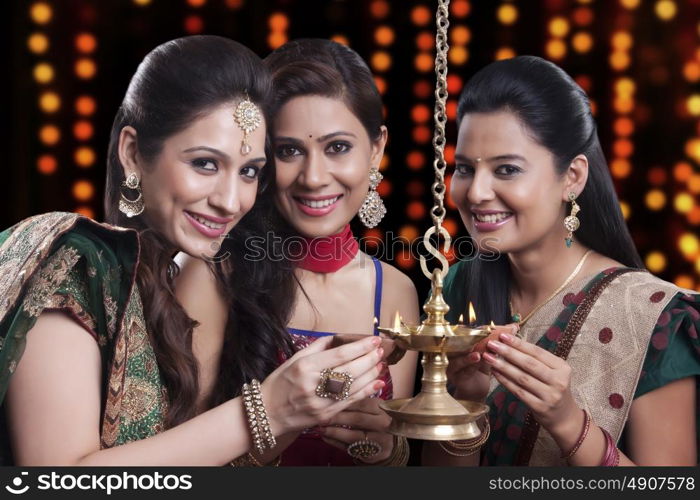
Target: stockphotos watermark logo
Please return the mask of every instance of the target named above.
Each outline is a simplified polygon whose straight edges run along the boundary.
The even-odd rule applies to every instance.
[[[37,476],[37,483],[34,489],[29,487],[29,472],[21,472],[19,476],[12,479],[11,484],[4,486],[7,491],[15,495],[21,495],[32,489],[43,491],[65,491],[76,490],[106,492],[109,496],[112,492],[126,490],[139,491],[160,490],[164,491],[183,490],[190,490],[192,486],[192,476],[187,474],[182,475],[154,473],[142,474],[133,474],[126,472],[118,474],[61,474],[54,472]]]

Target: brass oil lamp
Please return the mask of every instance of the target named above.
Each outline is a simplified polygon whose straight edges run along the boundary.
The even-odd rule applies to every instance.
[[[451,237],[442,224],[445,216],[444,197],[446,190],[444,179],[446,164],[444,157],[447,89],[447,37],[449,0],[439,0],[436,21],[437,26],[435,67],[436,76],[435,128],[433,142],[435,153],[434,165],[435,179],[432,188],[435,203],[430,213],[434,224],[425,232],[423,240],[428,252],[440,262],[441,267],[429,272],[424,255],[420,257],[421,270],[432,283],[431,299],[423,306],[426,316],[420,325],[408,325],[403,323],[397,315],[393,328],[379,328],[381,332],[393,339],[399,348],[423,352],[422,361],[423,372],[421,392],[413,398],[383,401],[379,406],[392,417],[390,432],[410,438],[438,441],[472,439],[478,437],[481,433],[476,421],[488,411],[488,406],[481,403],[454,399],[448,392],[446,370],[449,362],[446,354],[467,351],[490,333],[489,327],[472,327],[475,317],[470,318],[470,324],[450,324],[445,318],[449,308],[442,295],[443,282],[449,267],[448,259],[431,243],[430,236],[444,237],[444,253],[449,251]]]

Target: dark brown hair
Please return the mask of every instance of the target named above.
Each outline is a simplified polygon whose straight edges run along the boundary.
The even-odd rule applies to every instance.
[[[237,42],[217,36],[192,36],[169,41],[157,47],[146,56],[133,77],[113,123],[108,151],[105,211],[108,223],[136,229],[140,232],[141,258],[136,279],[142,296],[146,323],[169,399],[169,409],[165,423],[171,428],[197,414],[198,381],[197,364],[192,349],[192,333],[195,324],[176,299],[172,282],[179,269],[172,259],[172,246],[139,216],[129,219],[118,210],[120,187],[125,178],[124,169],[118,157],[119,135],[124,126],[132,126],[137,132],[138,153],[149,163],[159,156],[164,141],[216,107],[240,99],[245,93],[262,108],[266,118],[271,95],[271,82],[268,72],[254,53]],[[286,293],[284,283],[291,281],[291,273],[281,264],[270,261],[244,262],[244,252],[237,251],[248,234],[262,233],[265,228],[264,214],[273,204],[267,200],[273,192],[275,162],[270,162],[261,172],[258,198],[254,207],[233,230],[225,241],[220,253],[229,252],[229,260],[215,265],[220,291],[230,304],[225,336],[226,347],[236,343],[249,346],[246,353],[259,361],[242,365],[223,362],[231,356],[222,352],[220,380],[209,401],[222,401],[234,396],[245,378],[264,378],[276,364],[278,349],[289,351],[285,325],[291,309],[291,299],[279,298],[278,293]],[[245,337],[245,341],[230,340],[238,335]]]
[[[264,63],[272,73],[274,90],[274,112],[294,97],[314,95],[341,99],[363,125],[372,141],[376,141],[380,135],[383,122],[382,109],[382,102],[371,72],[361,57],[354,51],[348,47],[332,41],[323,39],[300,39],[286,43],[265,58]]]

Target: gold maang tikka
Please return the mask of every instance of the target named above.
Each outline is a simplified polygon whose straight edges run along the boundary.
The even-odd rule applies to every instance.
[[[244,98],[239,103],[236,108],[234,115],[234,118],[237,124],[243,131],[244,135],[240,151],[242,155],[246,155],[250,153],[252,148],[248,142],[248,135],[252,132],[262,123],[262,115],[260,110],[257,105],[252,102],[246,93]]]

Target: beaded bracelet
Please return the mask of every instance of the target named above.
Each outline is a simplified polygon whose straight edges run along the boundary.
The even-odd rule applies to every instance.
[[[250,384],[243,384],[242,390],[243,404],[251,433],[253,444],[258,453],[262,455],[267,447],[272,448],[276,445],[276,440],[270,429],[269,423],[262,399],[259,382],[253,378]]]
[[[584,423],[582,431],[576,443],[569,453],[560,457],[563,459],[570,459],[579,449],[583,442],[587,436],[590,427],[591,419],[590,415],[583,409],[584,417]]]

